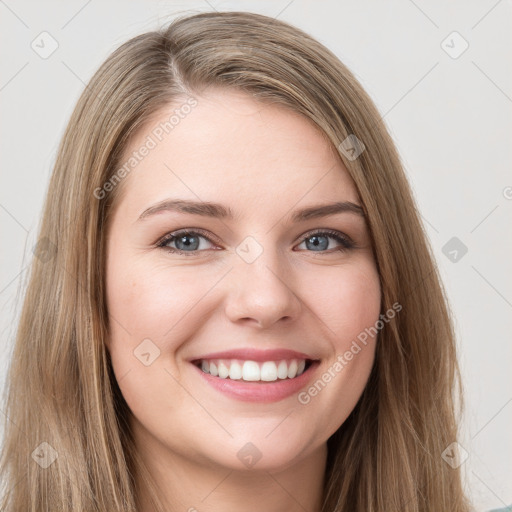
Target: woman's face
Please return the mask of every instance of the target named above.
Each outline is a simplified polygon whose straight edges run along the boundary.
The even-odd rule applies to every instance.
[[[133,414],[132,425],[137,441],[158,458],[177,456],[203,465],[240,469],[253,466],[267,470],[285,468],[325,448],[326,440],[340,427],[355,406],[367,382],[374,359],[375,339],[363,333],[380,319],[380,287],[369,234],[353,182],[339,158],[310,121],[279,106],[262,105],[242,93],[216,90],[198,98],[192,109],[173,105],[162,111],[132,141],[124,156],[126,161],[137,152],[139,161],[125,179],[123,194],[108,227],[107,298],[111,334],[107,343],[120,389]],[[171,126],[168,122],[175,110],[181,110]]]

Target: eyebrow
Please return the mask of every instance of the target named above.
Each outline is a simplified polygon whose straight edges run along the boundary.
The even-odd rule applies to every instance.
[[[234,219],[235,215],[230,208],[217,203],[179,199],[169,199],[160,202],[148,208],[141,213],[138,220],[143,220],[151,216],[164,211],[171,211],[223,219]],[[350,213],[358,215],[364,218],[365,214],[363,208],[359,205],[349,201],[343,201],[332,203],[308,207],[294,212],[291,218],[293,222],[300,222],[312,219],[343,213]]]

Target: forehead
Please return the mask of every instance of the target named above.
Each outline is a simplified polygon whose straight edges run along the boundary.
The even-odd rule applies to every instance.
[[[204,200],[214,200],[236,205],[234,209],[248,207],[262,207],[269,201],[281,201],[287,204],[309,199],[348,200],[356,202],[358,198],[353,181],[330,143],[312,121],[280,105],[259,102],[245,93],[218,89],[196,97],[195,107],[179,110],[187,98],[179,100],[157,112],[131,140],[123,156],[124,162],[151,140],[151,149],[134,167],[123,183],[123,195],[138,207],[172,196]]]

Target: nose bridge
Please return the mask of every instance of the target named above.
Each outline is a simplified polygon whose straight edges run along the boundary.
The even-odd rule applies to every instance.
[[[253,236],[248,236],[237,246],[234,261],[234,270],[232,277],[232,283],[227,301],[226,312],[232,321],[243,319],[253,319],[261,325],[267,326],[283,318],[296,318],[300,307],[299,301],[293,289],[293,282],[290,282],[290,274],[284,270],[286,263],[280,255],[275,245],[269,241],[271,237],[267,237],[263,244]]]

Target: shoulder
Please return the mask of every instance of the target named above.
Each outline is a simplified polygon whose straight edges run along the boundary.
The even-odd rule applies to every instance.
[[[490,510],[489,512],[512,512],[512,505],[510,505],[504,508]]]

